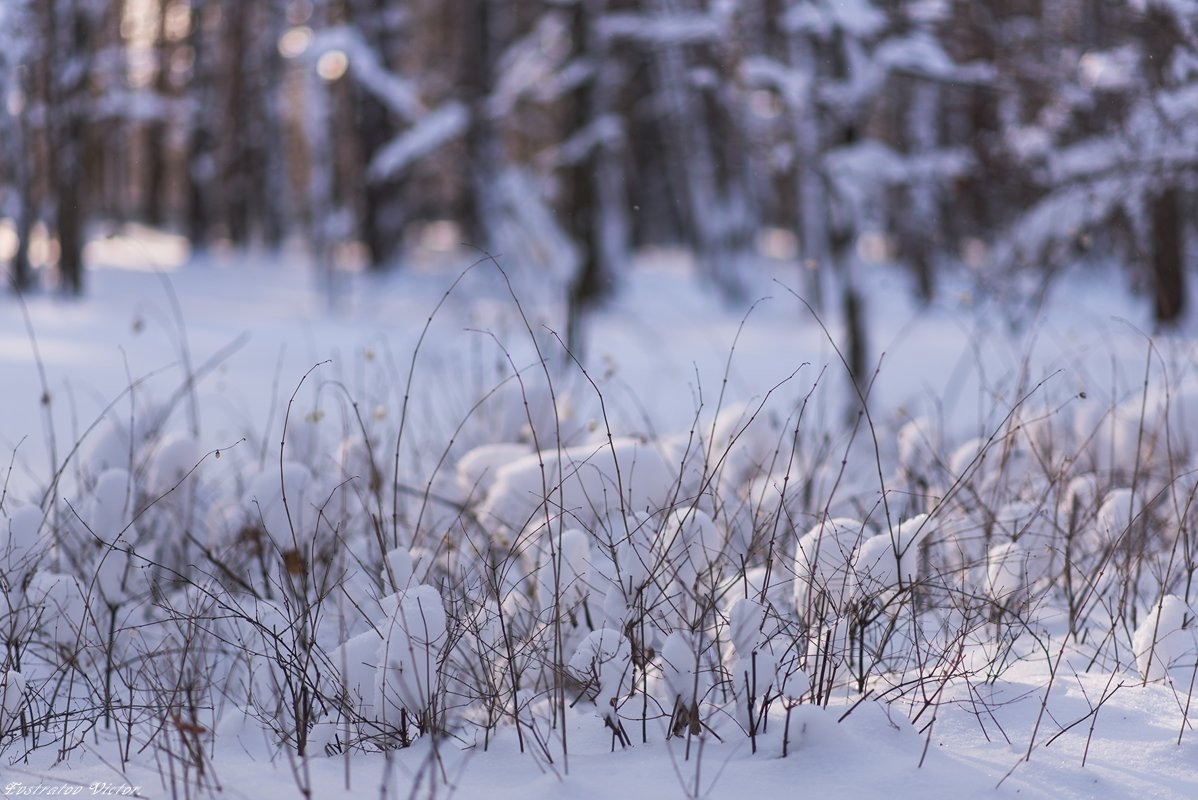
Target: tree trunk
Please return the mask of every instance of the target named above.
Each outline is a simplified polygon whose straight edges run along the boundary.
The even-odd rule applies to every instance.
[[[1176,183],[1169,183],[1165,177],[1166,184],[1150,202],[1151,261],[1150,265],[1154,299],[1154,310],[1157,323],[1169,323],[1180,318],[1185,308],[1185,288],[1184,217],[1182,213],[1183,194]],[[1170,81],[1169,70],[1175,50],[1184,41],[1178,21],[1173,15],[1173,11],[1162,6],[1152,5],[1145,16],[1146,34],[1146,50],[1149,81],[1154,89],[1164,89]]]
[[[675,42],[662,42],[651,55],[654,81],[661,100],[664,137],[668,144],[663,161],[668,180],[674,192],[678,195],[688,242],[703,272],[730,298],[742,293],[738,266],[745,253],[749,211],[741,178],[741,163],[728,158],[741,142],[738,122],[728,112],[718,85],[707,90],[696,90],[692,85],[692,66],[687,47]],[[681,7],[669,0],[656,0],[647,6],[655,13],[696,13],[701,9],[689,1]],[[732,54],[721,51],[704,66],[713,68],[735,62]],[[719,147],[722,133],[725,140],[737,142],[727,147]]]
[[[17,206],[15,222],[17,245],[12,264],[13,285],[17,292],[27,291],[33,284],[33,274],[29,256],[29,242],[34,222],[34,192],[31,159],[26,147],[28,139],[27,120],[21,115],[13,120],[11,150],[15,155],[13,167],[15,175],[17,199]],[[28,98],[29,93],[27,85],[21,89]]]
[[[397,132],[386,106],[362,85],[355,85],[352,91],[354,107],[354,132],[362,174],[359,178],[362,192],[361,202],[355,204],[359,211],[358,229],[369,252],[369,264],[372,269],[381,270],[393,264],[402,251],[404,212],[401,179],[370,180],[365,173],[376,154],[386,146]],[[389,39],[396,34],[386,24],[387,4],[382,0],[360,0],[349,4],[353,24],[370,46],[384,69],[394,72],[399,66],[392,57],[394,43]]]
[[[567,346],[578,358],[582,358],[583,336],[583,317],[602,299],[609,286],[601,258],[596,216],[596,187],[597,154],[601,144],[596,142],[586,154],[568,168],[565,177],[565,225],[578,249],[579,264],[567,290]],[[595,76],[578,87],[571,99],[567,126],[564,136],[568,137],[584,130],[593,119],[595,90]],[[597,5],[587,0],[578,0],[571,9],[571,38],[580,57],[597,56],[590,27],[592,6]],[[596,69],[601,69],[601,60]]]
[[[264,245],[273,249],[281,245],[286,233],[286,219],[292,212],[293,193],[290,189],[287,173],[288,154],[287,129],[281,110],[286,101],[285,68],[277,44],[286,30],[286,3],[276,0],[263,0],[256,23],[259,30],[254,46],[254,67],[258,114],[251,158],[258,168],[254,186],[258,231]]]
[[[492,73],[495,59],[492,29],[492,0],[459,0],[464,7],[461,26],[464,44],[461,66],[462,95],[471,110],[471,120],[466,136],[467,157],[463,166],[465,195],[462,226],[468,241],[483,247],[488,246],[487,223],[491,215],[487,209],[498,166],[498,146],[492,121],[486,107],[492,84]]]
[[[59,248],[59,270],[63,283],[62,287],[68,294],[81,295],[83,290],[83,262],[82,258],[84,217],[80,199],[81,183],[78,179],[78,168],[59,169],[57,188],[57,229]]]
[[[16,223],[17,248],[13,258],[13,278],[14,288],[19,292],[27,291],[33,284],[33,277],[29,254],[29,239],[33,227],[32,198],[27,191],[27,187],[22,187],[20,206]]]
[[[234,245],[248,245],[252,210],[250,200],[250,165],[246,150],[249,133],[247,122],[249,100],[245,62],[249,33],[246,26],[250,18],[247,0],[232,0],[223,6],[222,20],[226,28],[225,38],[228,49],[228,80],[225,98],[225,125],[226,137],[222,143],[225,152],[222,167],[222,178],[224,201],[224,224],[226,233]]]
[[[207,107],[210,97],[209,55],[203,29],[203,8],[201,0],[193,0],[190,39],[193,55],[193,76],[190,88],[194,110],[190,114],[186,159],[187,169],[187,235],[193,252],[203,251],[207,246],[211,221],[210,212],[210,187],[214,168],[211,136],[206,119]]]
[[[82,175],[85,102],[90,70],[90,19],[76,0],[60,0],[47,3],[51,35],[48,41],[55,42],[55,50],[77,60],[69,74],[73,80],[65,82],[62,68],[51,70],[48,80],[49,94],[51,98],[51,148],[49,169],[55,209],[55,226],[59,247],[58,267],[63,291],[77,295],[83,291],[83,227],[86,221]]]
[[[866,376],[867,342],[862,298],[851,280],[845,280],[842,297],[843,305],[844,322],[846,329],[846,348],[845,357],[849,368],[851,381],[862,394],[867,388]],[[857,407],[857,398],[851,398],[849,402],[850,409],[855,411]]]
[[[147,223],[153,226],[159,226],[165,221],[164,204],[167,164],[167,121],[164,114],[148,123],[145,135],[145,165],[142,204],[142,214]],[[167,42],[166,31],[168,3],[161,2],[159,11],[157,39],[155,43],[156,63],[153,87],[157,102],[164,107],[169,90],[170,60],[173,49]]]
[[[1154,309],[1157,322],[1167,323],[1180,319],[1185,309],[1184,238],[1182,228],[1184,216],[1181,208],[1183,201],[1182,192],[1175,186],[1170,186],[1151,201],[1151,264],[1154,294]]]
[[[819,115],[815,107],[815,93],[813,87],[805,95],[803,107],[790,109],[794,129],[796,166],[795,183],[798,193],[796,205],[798,216],[797,224],[803,273],[810,302],[817,310],[823,306],[822,277],[828,266],[831,248],[828,239],[828,203],[820,161],[823,154],[824,144]],[[819,65],[811,42],[796,35],[791,44],[791,66],[815,76]]]
[[[938,191],[934,179],[915,177],[906,190],[907,207],[899,210],[899,237],[904,258],[912,269],[919,299],[927,304],[933,299],[935,290],[934,262],[934,247],[940,228],[937,212],[939,205]],[[911,90],[911,101],[906,121],[907,155],[927,155],[938,147],[936,124],[939,114],[939,86],[928,80],[918,80]]]

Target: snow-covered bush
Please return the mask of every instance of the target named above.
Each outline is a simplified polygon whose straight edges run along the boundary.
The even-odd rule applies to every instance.
[[[958,437],[928,418],[869,421],[873,431],[812,422],[802,413],[809,396],[699,413],[688,430],[634,435],[608,421],[566,430],[568,414],[532,407],[555,393],[537,389],[528,408],[510,375],[502,392],[486,393],[434,448],[432,425],[414,430],[400,401],[365,420],[343,386],[293,398],[275,431],[246,433],[247,446],[220,444],[175,427],[162,407],[146,404],[154,419],[104,429],[86,464],[50,481],[42,503],[9,501],[0,510],[1,746],[70,748],[100,727],[127,749],[146,746],[200,774],[217,739],[248,728],[301,759],[455,741],[486,748],[508,736],[548,761],[572,725],[595,725],[623,746],[677,738],[692,742],[747,740],[756,752],[786,754],[803,742],[812,707],[875,701],[915,718],[953,685],[971,689],[1055,648],[1180,689],[1198,654],[1193,631],[1195,457],[1198,449],[1182,419],[1188,393],[1148,387],[1136,403],[1125,397],[1097,416],[1089,403],[1034,414],[1017,400],[988,432]]]

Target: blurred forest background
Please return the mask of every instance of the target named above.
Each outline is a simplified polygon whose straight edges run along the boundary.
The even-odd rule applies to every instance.
[[[83,247],[88,238],[136,222],[185,236],[194,255],[210,248],[274,247],[299,239],[326,269],[401,269],[414,242],[471,243],[538,270],[567,288],[571,308],[591,307],[619,282],[635,252],[647,246],[685,247],[711,282],[732,297],[762,257],[793,262],[797,283],[811,300],[851,310],[862,271],[879,262],[901,265],[919,297],[932,298],[945,274],[964,271],[999,293],[1017,275],[1044,282],[1064,265],[1091,258],[1119,259],[1163,322],[1183,315],[1187,265],[1192,258],[1198,137],[1198,2],[1189,0],[244,0],[0,0],[0,147],[0,254],[15,287],[84,290]]]

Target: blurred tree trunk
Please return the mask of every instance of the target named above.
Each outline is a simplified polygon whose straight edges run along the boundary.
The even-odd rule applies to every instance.
[[[1185,249],[1183,193],[1172,175],[1160,178],[1166,183],[1150,201],[1150,268],[1154,299],[1154,311],[1157,323],[1168,323],[1180,319],[1185,309]],[[1146,36],[1145,40],[1146,69],[1150,85],[1155,92],[1164,89],[1171,80],[1168,71],[1176,48],[1186,42],[1173,10],[1158,4],[1150,4],[1145,15]]]
[[[462,52],[459,83],[463,100],[470,109],[471,119],[466,138],[463,216],[461,223],[468,241],[482,247],[488,246],[488,221],[492,215],[488,207],[496,200],[491,195],[498,175],[499,149],[494,122],[487,107],[492,88],[497,51],[493,27],[493,0],[457,0],[462,10],[461,19]]]
[[[745,249],[750,210],[743,181],[743,165],[739,157],[743,144],[737,113],[728,107],[725,83],[736,75],[737,54],[731,44],[715,41],[688,45],[668,38],[649,42],[655,88],[660,101],[663,138],[667,143],[662,164],[681,209],[687,238],[703,271],[727,296],[734,297],[742,292],[738,271]],[[716,21],[715,11],[705,13],[702,6],[689,0],[681,4],[668,0],[655,0],[646,6],[650,14],[688,16],[698,21]],[[697,86],[693,76],[698,71],[711,76],[707,86]],[[729,24],[735,21],[734,7],[725,7]]]
[[[253,211],[251,204],[252,173],[254,166],[248,146],[251,138],[249,119],[252,106],[247,84],[250,79],[246,63],[252,38],[249,24],[251,20],[251,0],[226,0],[221,8],[223,55],[224,67],[227,71],[224,89],[224,133],[219,143],[223,153],[221,169],[221,191],[223,202],[223,222],[226,234],[234,245],[243,246],[249,242],[250,227]]]
[[[17,244],[13,259],[13,287],[19,292],[28,290],[33,284],[33,273],[30,261],[29,242],[34,222],[34,201],[31,171],[21,150],[25,132],[23,120],[18,120],[15,129],[15,145],[18,151],[18,157],[15,169],[17,182],[17,203],[15,229]]]
[[[799,234],[801,266],[811,304],[818,309],[823,305],[822,277],[829,266],[831,251],[828,235],[829,222],[827,193],[820,163],[825,147],[822,119],[816,108],[816,79],[820,72],[814,44],[806,35],[794,34],[789,45],[791,66],[810,77],[801,101],[790,109],[794,133],[795,185],[798,194],[795,206],[798,212],[797,229]]]
[[[282,154],[281,135],[274,96],[278,57],[277,45],[281,32],[280,21],[283,9],[270,0],[227,0],[221,7],[221,64],[223,115],[220,137],[214,143],[220,150],[220,194],[223,228],[234,246],[246,246],[257,236],[263,236],[268,243],[276,243],[281,237],[281,226],[271,222],[277,205],[284,199],[267,191]]]
[[[847,345],[845,354],[852,383],[864,396],[868,387],[866,368],[868,352],[863,298],[851,279],[846,279],[843,286],[842,297],[842,310],[847,333],[846,340]],[[859,408],[857,397],[851,397],[848,404],[848,415],[850,422]]]
[[[281,244],[287,231],[287,219],[294,211],[287,173],[288,156],[286,124],[283,113],[285,82],[285,72],[278,44],[285,31],[287,3],[282,0],[263,0],[260,12],[260,30],[254,48],[257,91],[260,124],[256,126],[252,157],[259,165],[258,179],[255,184],[256,196],[260,207],[257,218],[263,243],[273,249]]]
[[[900,210],[898,233],[901,253],[914,273],[918,297],[925,303],[930,302],[935,294],[934,258],[940,230],[938,215],[939,200],[937,187],[933,179],[914,177],[906,190],[907,207]],[[939,116],[939,103],[940,87],[930,80],[916,79],[911,89],[911,101],[905,122],[908,156],[926,156],[938,148],[937,120]]]
[[[371,268],[378,270],[393,265],[402,252],[405,218],[401,180],[393,178],[374,180],[367,176],[366,171],[376,155],[391,141],[398,131],[385,104],[363,85],[356,83],[352,90],[355,111],[353,120],[354,134],[360,158],[362,199],[358,206],[360,213],[358,227],[369,252]],[[395,73],[399,65],[395,57],[396,39],[399,33],[390,23],[395,10],[387,0],[353,0],[349,5],[352,23],[375,53],[384,70]]]
[[[160,107],[159,113],[146,127],[144,161],[145,165],[142,204],[142,214],[147,223],[153,226],[161,226],[165,220],[164,208],[165,204],[168,151],[167,141],[168,123],[165,106],[170,89],[170,64],[173,48],[167,37],[167,24],[169,3],[165,0],[158,0],[158,23],[154,47],[155,63],[152,85],[156,101]]]
[[[12,286],[19,292],[28,290],[33,284],[33,274],[29,251],[29,241],[35,219],[34,179],[37,154],[30,145],[32,123],[24,110],[33,102],[36,91],[31,68],[40,56],[38,51],[41,40],[33,36],[14,61],[8,65],[7,83],[5,93],[16,106],[8,108],[7,124],[7,159],[10,166],[14,184],[16,249],[12,261]],[[18,25],[28,25],[33,15],[27,7],[16,11]]]
[[[85,202],[88,195],[83,184],[83,164],[86,108],[91,61],[92,21],[82,0],[54,0],[46,3],[47,40],[54,44],[46,58],[48,70],[50,141],[48,171],[52,188],[55,226],[59,248],[58,268],[64,292],[77,295],[83,292],[83,264],[84,226],[87,220]]]
[[[187,166],[187,235],[193,251],[203,251],[207,248],[211,223],[211,197],[212,179],[215,169],[209,105],[212,95],[209,43],[206,39],[206,29],[210,12],[207,0],[192,0],[190,29],[188,43],[192,51],[192,76],[189,87],[189,106],[186,162]]]
[[[612,153],[614,146],[605,128],[615,123],[611,118],[616,79],[609,49],[596,30],[596,25],[606,8],[606,0],[579,0],[570,7],[570,37],[575,49],[574,57],[591,62],[593,71],[589,80],[583,81],[570,97],[564,138],[581,137],[586,150],[567,167],[564,175],[565,191],[563,215],[566,227],[578,249],[579,261],[577,271],[568,288],[567,307],[567,345],[577,358],[582,358],[584,318],[610,291],[617,260],[627,247],[626,224],[622,224],[622,167]]]
[[[1177,186],[1169,186],[1151,201],[1150,209],[1151,223],[1151,267],[1153,276],[1155,317],[1158,322],[1167,323],[1179,319],[1185,310],[1185,286],[1183,220],[1182,206],[1183,194]]]
[[[98,105],[98,110],[85,109],[86,123],[83,128],[81,184],[86,195],[84,202],[89,217],[97,216],[111,223],[119,223],[138,213],[134,169],[141,152],[137,137],[143,125],[105,103],[105,98],[126,95],[130,90],[130,64],[121,27],[124,10],[120,4],[86,0],[83,4],[89,14],[89,51],[97,55],[89,58],[87,85],[82,91],[85,106]]]

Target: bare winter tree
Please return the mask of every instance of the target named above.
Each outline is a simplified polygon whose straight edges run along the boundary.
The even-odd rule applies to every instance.
[[[568,346],[577,354],[581,354],[583,317],[608,295],[617,276],[625,270],[630,251],[625,165],[626,122],[620,115],[618,104],[627,71],[613,43],[600,27],[610,5],[604,0],[583,0],[570,7],[569,34],[574,51],[572,65],[586,73],[568,100],[569,108],[558,162],[563,166],[563,215],[568,229],[579,249],[579,265],[568,290]]]
[[[1148,230],[1150,279],[1156,319],[1164,323],[1176,321],[1185,309],[1185,194],[1176,171],[1167,169],[1158,172],[1160,180],[1147,197],[1149,224]],[[1162,2],[1145,2],[1144,6],[1143,33],[1144,66],[1148,86],[1155,96],[1175,107],[1177,103],[1175,57],[1179,50],[1193,45],[1196,19],[1187,19],[1180,6]],[[1192,124],[1192,119],[1171,119],[1163,108],[1157,112],[1163,135],[1169,139],[1185,137],[1185,128]],[[1190,100],[1190,112],[1198,111]]]
[[[1198,118],[1198,73],[1190,64],[1186,42],[1194,41],[1194,16],[1168,3],[1146,2],[1123,8],[1121,16],[1110,15],[1112,26],[1118,18],[1125,34],[1098,39],[1099,47],[1084,54],[1076,73],[1057,76],[1056,93],[1063,99],[1051,106],[1053,126],[1025,124],[1017,141],[1034,143],[1031,156],[1039,165],[1039,174],[1048,177],[1034,201],[995,237],[1000,265],[1049,270],[1086,252],[1092,236],[1105,236],[1111,252],[1120,253],[1134,269],[1151,299],[1157,322],[1170,323],[1184,311],[1185,277],[1185,242],[1189,232],[1184,188],[1198,167],[1194,126]],[[1030,93],[1016,93],[1010,101],[1013,105]]]
[[[0,29],[6,32],[10,46],[0,51],[0,85],[7,101],[0,111],[0,129],[6,143],[3,153],[4,170],[8,191],[5,198],[5,211],[13,218],[17,244],[12,263],[12,283],[17,291],[27,290],[34,283],[30,261],[29,242],[35,218],[35,159],[37,155],[31,145],[34,137],[27,108],[39,102],[32,66],[44,56],[38,51],[44,47],[44,39],[38,36],[18,36],[17,31],[37,31],[37,22],[31,0],[22,0],[0,7]]]
[[[90,107],[89,83],[94,53],[95,33],[107,4],[93,0],[53,0],[37,5],[44,41],[51,44],[41,55],[48,147],[46,170],[51,191],[52,215],[58,243],[58,267],[63,290],[72,295],[83,292],[83,263],[84,227],[88,218],[87,200],[90,194],[84,184],[85,143]]]
[[[856,372],[869,369],[861,267],[879,261],[909,270],[916,295],[931,299],[939,271],[968,265],[970,278],[1004,291],[1017,284],[997,278],[1014,269],[1045,274],[1104,250],[1128,262],[1161,323],[1183,315],[1191,213],[1194,12],[1184,4],[1158,0],[917,3],[815,0],[585,0],[563,3],[546,0],[404,0],[9,0],[0,10],[11,45],[0,56],[4,94],[3,212],[17,237],[10,272],[18,288],[36,282],[29,244],[44,226],[64,291],[82,290],[82,247],[90,224],[111,232],[133,218],[182,232],[197,251],[218,238],[238,247],[280,245],[289,230],[304,228],[328,276],[348,257],[379,268],[403,263],[424,223],[451,220],[463,241],[489,249],[555,293],[572,347],[582,347],[584,317],[622,277],[638,248],[663,244],[688,248],[705,278],[734,298],[759,258],[784,258],[794,267],[805,299],[843,314]]]

